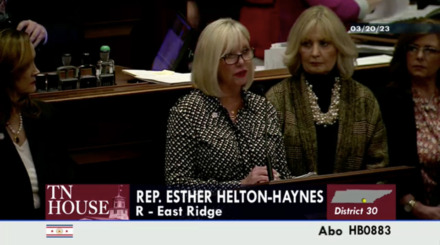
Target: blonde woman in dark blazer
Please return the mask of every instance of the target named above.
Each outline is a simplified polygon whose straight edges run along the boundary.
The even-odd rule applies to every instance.
[[[357,55],[355,46],[338,17],[329,9],[323,6],[314,6],[302,13],[290,31],[285,58],[285,62],[292,76],[275,85],[267,92],[266,96],[276,108],[280,119],[286,149],[288,165],[293,175],[300,175],[310,172],[325,174],[384,167],[388,162],[386,133],[378,103],[375,97],[368,88],[355,81],[351,77],[354,70],[354,62]]]

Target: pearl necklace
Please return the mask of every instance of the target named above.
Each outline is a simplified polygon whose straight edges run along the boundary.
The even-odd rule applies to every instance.
[[[17,131],[14,130],[9,122],[6,123],[8,128],[13,135],[15,143],[18,144],[20,140],[19,137],[21,131],[23,127],[23,122],[22,115],[23,114],[19,113],[19,127]]]
[[[339,77],[336,77],[334,87],[332,88],[332,92],[331,101],[329,109],[327,113],[323,113],[320,108],[317,102],[318,98],[312,89],[312,85],[306,80],[307,89],[308,97],[313,117],[314,121],[317,125],[324,125],[325,128],[328,125],[333,125],[337,121],[338,117],[339,107],[338,107],[340,100],[340,90],[341,86]]]

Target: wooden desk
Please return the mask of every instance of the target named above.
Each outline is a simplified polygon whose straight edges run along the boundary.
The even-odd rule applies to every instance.
[[[117,67],[116,76],[117,85],[112,86],[32,94],[32,97],[51,103],[60,111],[66,137],[67,145],[72,156],[80,166],[79,177],[81,181],[91,183],[127,183],[162,184],[164,180],[163,173],[166,130],[169,109],[175,104],[177,100],[192,89],[191,84],[175,85],[165,85],[145,83],[131,84],[127,82],[133,78],[122,72],[122,67]],[[251,89],[255,92],[262,94],[272,85],[289,76],[287,69],[279,69],[275,70],[261,71],[255,73],[255,82]],[[387,65],[370,67],[362,67],[357,69],[354,77],[358,76],[360,82],[382,83],[387,70]]]
[[[386,183],[398,183],[404,180],[410,179],[414,179],[417,174],[417,170],[415,167],[405,166],[392,166],[394,167],[389,167],[370,170],[363,170],[332,174],[320,175],[313,176],[302,178],[284,180],[274,181],[271,182],[270,185],[300,184],[300,183],[305,184],[373,184],[386,181]]]
[[[168,85],[149,83],[145,82],[141,83],[128,83],[129,80],[134,78],[130,75],[122,72],[123,67],[117,65],[116,70],[116,81],[117,85],[113,86],[70,90],[51,92],[37,93],[32,95],[32,97],[48,102],[55,102],[70,101],[86,99],[91,99],[111,97],[124,95],[139,94],[170,91],[186,89],[191,89],[193,85],[187,84]],[[255,82],[266,82],[275,83],[280,81],[285,78],[289,77],[290,75],[287,69],[274,69],[274,70],[255,71]],[[382,64],[380,65],[374,65],[357,67],[354,77],[357,80],[368,84],[368,79],[364,76],[372,73],[369,71],[375,71],[372,75],[386,75],[388,67],[388,64]],[[375,77],[374,81],[379,81]]]
[[[397,39],[396,36],[390,35],[383,37],[376,35],[356,34],[350,34],[355,43],[373,43],[385,45],[394,45],[397,43]]]

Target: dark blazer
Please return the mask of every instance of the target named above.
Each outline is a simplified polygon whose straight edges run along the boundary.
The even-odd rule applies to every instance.
[[[414,103],[412,99],[412,94],[410,88],[393,87],[389,87],[384,90],[384,92],[377,97],[380,104],[383,118],[387,130],[390,165],[404,165],[417,166],[419,162],[419,159],[417,151],[417,142],[416,127],[414,111]]]
[[[23,113],[23,123],[35,167],[37,174],[41,207],[38,211],[33,208],[33,197],[30,180],[25,167],[9,135],[4,126],[0,127],[0,182],[2,197],[0,203],[0,219],[44,219],[45,209],[45,185],[50,183],[59,184],[71,183],[73,180],[75,164],[68,154],[62,143],[61,131],[57,129],[59,124],[53,119],[53,109],[47,104],[39,102],[42,112],[39,118],[32,118]]]
[[[380,108],[373,93],[363,85],[351,79],[341,79],[341,86],[338,123],[338,138],[336,147],[335,162],[332,172],[336,173],[366,169],[373,169],[388,166],[387,142],[385,128],[382,120]],[[309,172],[316,172],[318,164],[318,150],[316,130],[308,100],[306,96],[307,88],[304,75],[300,77],[294,77],[288,78],[273,86],[266,94],[267,99],[272,103],[277,110],[284,138],[287,156],[287,163],[293,175],[300,175]]]
[[[391,87],[387,88],[378,95],[378,100],[381,107],[382,115],[385,125],[387,133],[390,165],[395,166],[404,165],[417,167],[417,173],[420,173],[420,164],[417,149],[417,135],[414,111],[414,104],[412,97],[411,89],[402,87]],[[409,193],[413,194],[417,200],[422,200],[423,196],[423,185],[421,175],[417,174],[414,179],[408,179],[401,183],[397,183],[397,200]],[[403,218],[409,218],[402,212],[403,208],[398,206],[397,213],[398,217]]]

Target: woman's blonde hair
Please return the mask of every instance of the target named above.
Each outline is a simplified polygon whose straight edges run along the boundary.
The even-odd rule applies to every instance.
[[[195,87],[199,89],[209,96],[222,97],[222,92],[219,85],[218,74],[218,69],[221,57],[230,52],[234,51],[241,42],[245,40],[249,43],[250,39],[250,35],[247,29],[239,22],[230,18],[223,18],[215,21],[206,26],[199,37],[194,56],[192,71],[192,81]],[[248,73],[247,82],[244,89],[248,89],[252,83],[254,75],[253,69]]]
[[[317,6],[311,7],[303,12],[292,27],[289,34],[285,55],[284,62],[291,74],[297,76],[302,72],[301,59],[299,52],[302,43],[306,38],[309,32],[316,27],[319,27],[323,34],[335,47],[338,55],[336,64],[342,78],[350,78],[354,72],[355,60],[358,56],[355,44],[347,32],[345,27],[337,15],[333,11],[326,7],[319,5]]]

